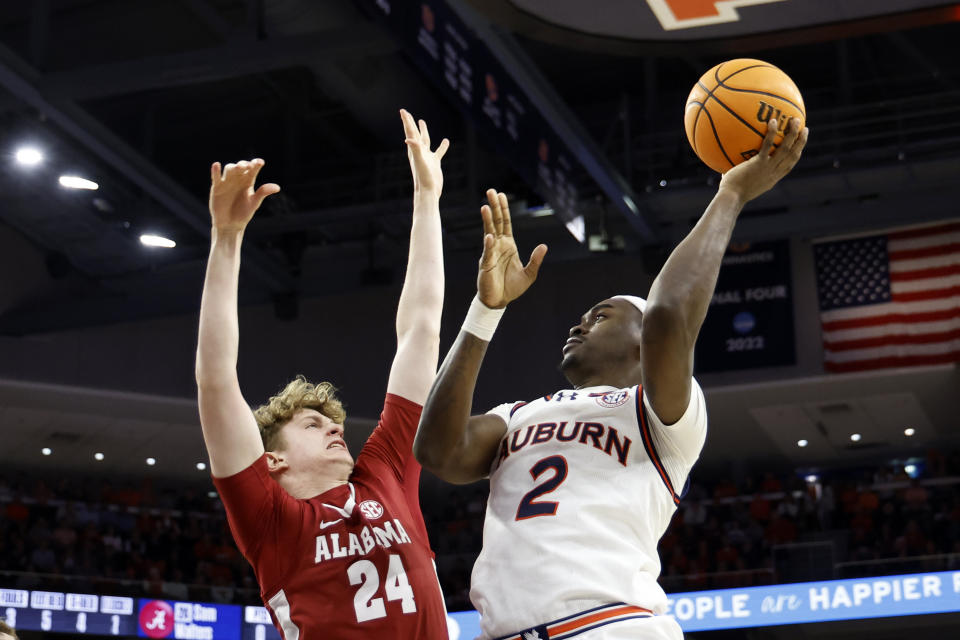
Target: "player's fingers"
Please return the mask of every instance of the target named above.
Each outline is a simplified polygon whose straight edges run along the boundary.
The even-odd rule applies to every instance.
[[[483,232],[485,236],[489,235],[492,237],[495,232],[491,208],[487,205],[483,205],[481,208],[481,214],[483,225]]]
[[[409,112],[401,108],[400,113],[405,135],[407,139],[419,139],[419,132],[412,116]]]
[[[799,146],[799,149],[802,150],[809,132],[808,128],[802,126],[799,118],[795,118],[791,120],[796,129],[796,133],[793,137],[790,146],[791,151]]]
[[[427,149],[431,148],[429,132],[426,123],[422,118],[419,121],[419,129],[422,141]]]
[[[500,205],[502,213],[502,224],[503,234],[506,236],[512,237],[512,223],[509,209],[509,205],[507,197],[505,193],[500,192],[498,195],[498,201]]]
[[[495,240],[493,234],[485,234],[483,240],[483,250],[480,261],[480,266],[481,270],[486,271],[492,270],[497,261],[494,250]]]
[[[260,158],[255,158],[248,164],[248,168],[250,173],[251,180],[254,181],[262,168],[265,164],[264,160]]]
[[[211,166],[211,182],[215,184],[221,180],[222,174],[222,170],[220,162],[214,162]]]
[[[265,183],[257,189],[254,195],[254,199],[256,207],[260,206],[265,198],[280,191],[280,186],[274,183]]]
[[[762,143],[759,155],[763,160],[769,157],[773,148],[775,138],[777,134],[777,121],[774,119],[770,119],[767,124],[767,130]]]
[[[237,163],[237,169],[244,173],[248,172],[250,169],[250,164],[247,160],[242,160]]]
[[[809,127],[804,127],[800,134],[796,143],[793,147],[798,155],[802,153],[807,143],[809,135]]]
[[[781,169],[785,175],[796,165],[800,158],[805,147],[808,137],[809,129],[804,127],[800,132],[796,139],[785,155]]]
[[[444,138],[441,142],[436,151],[437,160],[441,160],[449,148],[450,147],[450,143],[448,139]]]
[[[782,165],[785,173],[799,159],[799,153],[794,148],[802,132],[799,118],[791,118],[788,123],[786,131],[776,156],[776,164],[779,169]]]
[[[503,218],[500,204],[498,194],[495,190],[489,189],[486,194],[492,215],[494,234],[498,237],[502,235],[503,231]]]
[[[796,141],[799,135],[801,127],[799,118],[791,118],[787,125],[783,140],[781,141],[780,148],[788,150],[792,148]]]
[[[538,273],[548,249],[547,245],[543,244],[539,244],[532,252],[528,264],[524,267],[524,271],[531,281],[537,279]]]

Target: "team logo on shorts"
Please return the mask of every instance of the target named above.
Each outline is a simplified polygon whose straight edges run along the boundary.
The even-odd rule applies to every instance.
[[[610,392],[600,395],[596,399],[597,404],[606,408],[614,408],[622,405],[627,402],[629,396],[629,392],[625,390],[619,390],[621,391]]]
[[[378,502],[374,500],[367,500],[359,504],[360,511],[366,518],[371,520],[380,518],[384,512],[382,505]]]

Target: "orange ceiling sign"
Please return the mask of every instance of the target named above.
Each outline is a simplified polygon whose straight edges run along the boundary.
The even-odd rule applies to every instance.
[[[888,16],[896,23],[910,14],[925,24],[954,21],[960,4],[942,0],[508,0],[515,7],[551,25],[591,35],[640,40],[656,40],[673,41],[740,37],[832,25],[849,25]]]
[[[689,28],[735,21],[739,20],[738,7],[779,2],[784,0],[646,0],[664,30]]]

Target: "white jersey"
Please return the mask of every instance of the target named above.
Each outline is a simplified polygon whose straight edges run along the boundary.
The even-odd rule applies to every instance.
[[[483,547],[472,573],[471,600],[480,612],[484,638],[499,638],[612,603],[623,603],[661,614],[666,610],[666,595],[657,582],[660,568],[657,546],[673,515],[688,474],[700,454],[706,435],[706,409],[702,391],[693,379],[689,406],[680,420],[666,427],[654,414],[640,386],[622,389],[606,386],[560,391],[532,401],[501,405],[488,412],[502,417],[508,426],[490,473],[490,491],[483,532]]]

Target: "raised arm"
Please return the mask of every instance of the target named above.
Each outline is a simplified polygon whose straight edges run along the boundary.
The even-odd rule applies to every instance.
[[[731,169],[723,175],[717,193],[693,229],[672,252],[650,289],[642,325],[642,364],[644,389],[657,416],[666,424],[672,424],[682,417],[689,403],[695,343],[713,295],[722,260],[741,210],[746,203],[769,190],[795,166],[806,143],[808,130],[800,130],[798,119],[792,119],[780,147],[774,150],[777,121],[771,120],[759,153],[751,159]]]
[[[217,477],[230,476],[246,468],[262,455],[264,450],[255,419],[241,392],[237,374],[239,335],[237,311],[237,294],[242,238],[247,225],[265,197],[280,190],[276,184],[265,184],[255,191],[253,187],[257,176],[264,163],[260,158],[227,165],[222,170],[219,162],[211,166],[212,181],[209,202],[212,220],[211,245],[201,304],[196,369],[200,417],[205,442],[210,457],[212,474]]]
[[[547,249],[543,244],[535,248],[527,266],[521,263],[513,236],[507,197],[490,189],[487,194],[489,204],[481,209],[484,231],[484,244],[478,276],[478,291],[464,325],[438,373],[425,403],[414,445],[414,454],[421,465],[442,479],[454,483],[469,483],[487,476],[506,426],[500,417],[492,415],[471,416],[472,400],[478,373],[496,322],[506,305],[521,295],[535,280]]]
[[[430,138],[426,123],[421,119],[418,126],[409,112],[402,109],[400,113],[403,124],[414,186],[413,214],[407,268],[396,316],[397,348],[388,379],[387,391],[422,405],[435,375],[439,356],[439,336],[444,290],[444,277],[439,199],[442,191],[443,179],[440,163],[450,144],[446,138],[442,140],[435,152],[430,150]]]

